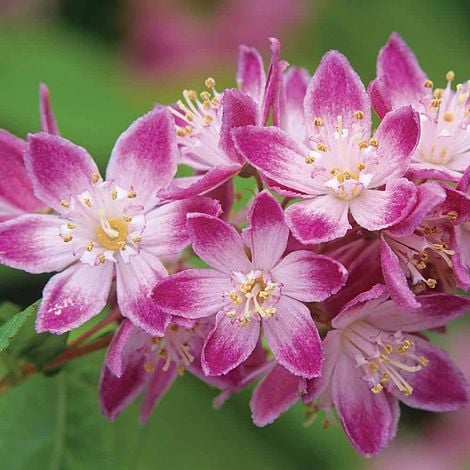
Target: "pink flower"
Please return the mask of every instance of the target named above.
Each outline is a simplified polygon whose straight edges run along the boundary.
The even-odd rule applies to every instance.
[[[0,128],[0,159],[2,163],[2,176],[0,179],[0,223],[26,213],[32,213],[46,210],[45,204],[35,197],[32,185],[27,173],[24,163],[23,157],[26,147],[26,143],[21,139]],[[45,85],[40,85],[40,114],[43,131],[58,135],[58,130],[50,104],[49,95],[49,91]]]
[[[249,215],[249,228],[243,232],[243,238],[228,224],[212,216],[201,214],[191,214],[188,218],[188,226],[194,249],[199,258],[215,269],[191,269],[164,279],[155,287],[154,296],[158,307],[169,314],[189,318],[201,318],[216,314],[216,325],[206,340],[202,354],[202,368],[207,375],[220,375],[226,373],[245,361],[249,357],[260,338],[261,328],[277,361],[295,375],[312,378],[319,375],[322,361],[322,350],[319,335],[308,309],[303,302],[319,302],[339,290],[346,280],[346,272],[343,266],[327,257],[301,250],[283,256],[289,233],[280,204],[265,190],[256,197]],[[251,250],[251,258],[246,257],[245,246]]]
[[[177,123],[177,141],[181,156],[179,163],[189,166],[195,170],[195,176],[179,178],[161,195],[173,200],[206,193],[222,184],[241,171],[246,163],[234,145],[231,133],[232,129],[252,124],[264,125],[269,117],[270,110],[274,107],[274,114],[278,120],[280,78],[285,63],[279,60],[280,43],[275,39],[271,39],[272,58],[269,71],[266,78],[262,57],[255,49],[244,46],[240,47],[239,65],[237,76],[239,90],[227,89],[220,93],[215,90],[215,80],[209,77],[206,81],[207,90],[198,95],[195,90],[187,90],[183,92],[184,100],[169,108]]]
[[[24,215],[0,225],[0,261],[7,265],[34,273],[61,271],[50,279],[44,290],[36,324],[37,332],[47,331],[60,334],[80,325],[101,311],[105,305],[115,275],[118,303],[123,315],[152,335],[162,335],[171,318],[157,309],[151,298],[151,291],[154,285],[167,272],[158,257],[167,255],[178,254],[190,243],[186,228],[186,213],[195,211],[218,215],[219,204],[207,198],[196,198],[160,205],[156,196],[158,190],[169,184],[176,171],[176,147],[173,119],[165,108],[157,108],[135,122],[118,140],[113,150],[106,174],[107,180],[103,182],[95,163],[85,150],[58,136],[45,133],[30,135],[25,156],[26,167],[34,188],[35,195],[58,214]]]
[[[253,126],[233,130],[237,148],[251,164],[272,181],[271,185],[279,192],[291,197],[299,197],[303,200],[288,207],[286,211],[286,220],[295,237],[304,243],[318,243],[344,236],[351,226],[348,219],[349,212],[360,226],[372,231],[388,227],[403,219],[415,203],[415,186],[403,177],[408,168],[409,160],[419,137],[418,115],[409,107],[403,107],[387,115],[371,139],[370,102],[363,85],[345,57],[336,51],[330,51],[323,58],[308,86],[304,102],[304,119],[306,133],[302,134],[302,128],[297,127],[293,137],[275,127],[264,128]],[[301,90],[302,80],[298,81]]]
[[[418,147],[412,156],[410,171],[418,177],[458,181],[461,175],[470,164],[470,116],[468,109],[470,102],[470,83],[456,85],[456,91],[452,91],[451,84],[455,77],[453,71],[446,74],[447,88],[432,90],[433,84],[421,69],[415,56],[399,34],[393,33],[385,46],[379,53],[377,63],[377,77],[370,85],[369,90],[374,108],[381,117],[405,104],[410,104],[420,113],[421,133]]]
[[[202,319],[197,322],[174,320],[165,331],[164,337],[152,337],[126,320],[121,324],[110,345],[102,372],[100,384],[100,400],[103,414],[112,420],[144,390],[144,395],[141,407],[140,419],[142,423],[147,421],[154,407],[173,383],[176,378],[186,370],[210,384],[224,391],[217,401],[219,407],[228,396],[246,385],[258,375],[265,367],[266,362],[265,355],[261,347],[251,357],[249,367],[239,368],[222,377],[205,377],[201,369],[200,356],[204,340],[214,323],[213,319]]]

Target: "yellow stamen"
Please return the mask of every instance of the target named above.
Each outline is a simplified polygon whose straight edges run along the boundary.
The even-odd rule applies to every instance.
[[[60,203],[60,205],[64,207],[64,208],[68,208],[70,207],[70,203],[69,202],[65,200],[61,200]]]
[[[455,73],[452,71],[448,71],[446,75],[446,80],[449,81],[453,81],[455,78]]]
[[[214,78],[210,77],[208,77],[205,81],[205,86],[209,89],[211,89],[215,87],[216,83]]]
[[[67,235],[63,237],[63,241],[67,243],[73,240],[73,236],[71,235]]]
[[[423,85],[427,88],[431,88],[432,90],[433,86],[434,86],[432,81],[428,79],[428,80],[425,81]]]
[[[137,197],[137,195],[136,191],[129,191],[127,195],[127,196],[129,199],[133,199]]]
[[[92,174],[92,183],[95,184],[99,181],[100,177],[100,175],[96,173]]]
[[[379,383],[375,385],[371,388],[371,390],[374,394],[378,394],[382,392],[384,387],[383,386],[383,385]]]
[[[324,122],[322,118],[318,117],[314,119],[313,124],[318,127],[325,125],[324,124]]]
[[[354,117],[360,120],[361,120],[365,117],[365,113],[363,111],[359,110],[358,110],[354,112]]]

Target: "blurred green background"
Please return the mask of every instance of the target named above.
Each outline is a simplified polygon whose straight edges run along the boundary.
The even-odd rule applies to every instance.
[[[268,60],[267,36],[272,35],[282,38],[282,56],[292,63],[306,66],[312,73],[324,52],[334,47],[346,54],[366,84],[374,77],[376,55],[392,31],[399,31],[416,53],[423,67],[436,84],[443,83],[445,72],[455,70],[458,82],[467,79],[470,68],[470,11],[467,0],[439,1],[435,0],[393,1],[348,0],[219,2],[215,0],[144,1],[104,0],[1,0],[0,5],[0,126],[22,137],[39,129],[37,87],[43,81],[50,89],[62,135],[87,148],[104,168],[115,139],[134,119],[150,109],[156,102],[169,103],[178,99],[183,88],[201,89],[206,76],[215,76],[219,88],[235,85],[236,43],[256,45]],[[111,425],[99,413],[96,391],[102,354],[98,353],[69,365],[62,373],[52,378],[34,377],[0,397],[0,465],[2,469],[111,469],[192,468],[197,469],[234,468],[258,469],[363,468],[370,464],[352,451],[338,424],[322,430],[321,419],[308,428],[303,428],[304,412],[300,404],[267,429],[257,429],[250,423],[247,392],[234,397],[218,412],[211,410],[211,401],[217,392],[185,375],[164,399],[145,428],[138,425],[135,405]],[[30,276],[0,266],[0,297],[25,306],[39,298],[46,276]],[[406,411],[399,435],[413,435],[435,418],[425,413]]]

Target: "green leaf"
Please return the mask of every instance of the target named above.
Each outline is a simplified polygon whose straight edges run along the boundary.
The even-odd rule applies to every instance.
[[[15,304],[7,301],[0,304],[0,325],[1,325],[8,321],[14,314],[18,313],[21,309]]]

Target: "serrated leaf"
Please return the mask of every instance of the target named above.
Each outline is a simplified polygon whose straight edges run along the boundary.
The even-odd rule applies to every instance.
[[[6,351],[9,347],[13,338],[18,335],[22,328],[27,322],[29,318],[36,315],[37,311],[40,301],[38,301],[33,304],[21,312],[17,313],[1,326],[0,327],[0,351]]]

